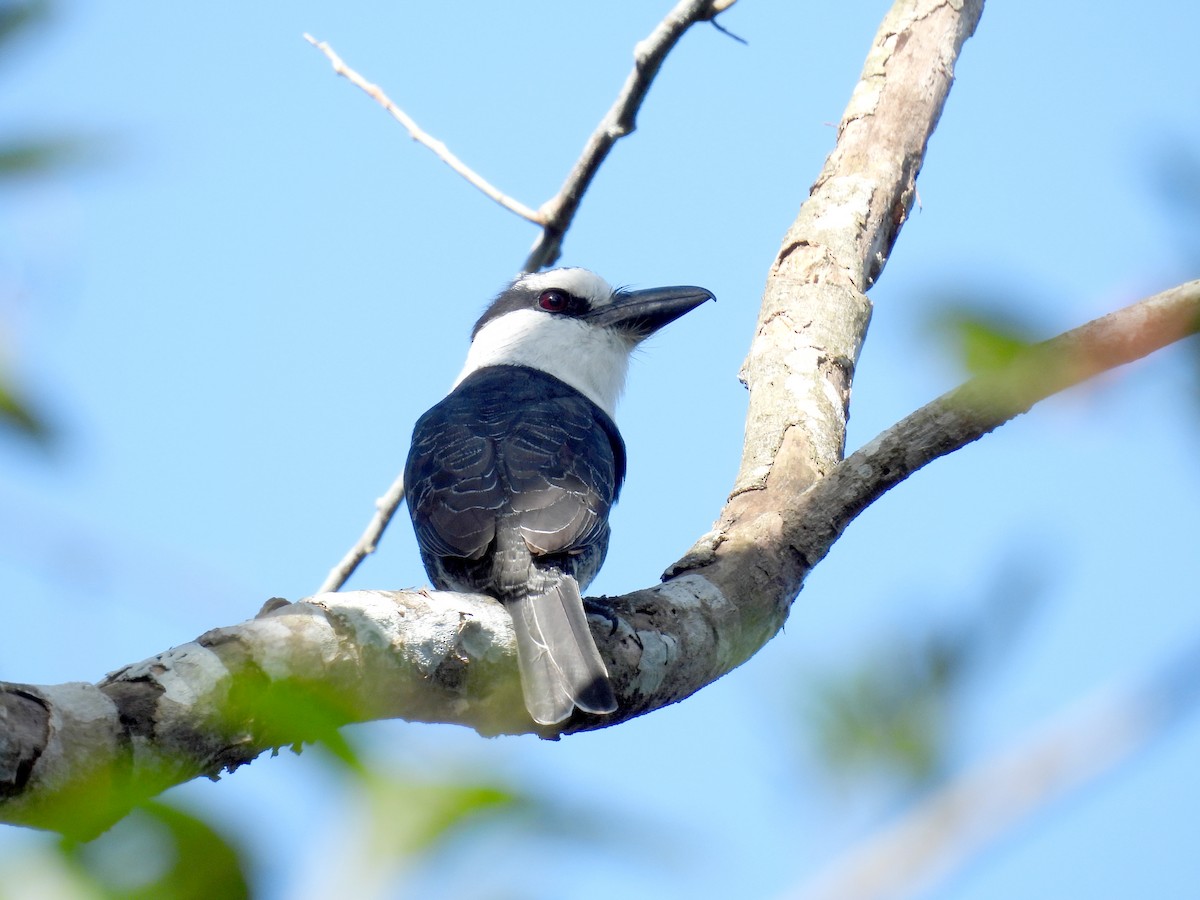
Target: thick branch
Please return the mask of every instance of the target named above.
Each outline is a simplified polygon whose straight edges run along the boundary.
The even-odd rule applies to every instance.
[[[753,618],[772,634],[781,627],[790,604],[813,562],[792,541],[801,528],[798,498],[842,460],[851,383],[871,312],[864,291],[877,279],[915,197],[915,179],[952,82],[954,64],[965,40],[972,34],[982,11],[982,0],[898,0],[881,25],[838,131],[838,141],[787,236],[769,273],[755,337],[741,374],[751,393],[743,457],[734,490],[716,525],[668,574],[698,569],[730,596],[755,599]]]
[[[104,829],[142,799],[201,775],[217,778],[273,748],[318,739],[346,723],[384,718],[464,724],[484,733],[540,733],[524,708],[510,617],[498,601],[485,596],[415,591],[328,593],[302,603],[270,602],[257,618],[237,626],[213,630],[191,642],[111,674],[96,685],[78,683],[50,686],[0,685],[0,821],[51,828],[85,838]],[[615,723],[681,698],[731,668],[722,634],[736,633],[729,605],[698,579],[611,600],[614,618],[593,617],[592,626],[622,702],[620,712],[602,722]],[[601,724],[595,718],[572,721],[575,730]]]

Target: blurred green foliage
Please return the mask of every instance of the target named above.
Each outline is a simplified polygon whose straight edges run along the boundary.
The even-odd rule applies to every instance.
[[[45,0],[3,0],[0,4],[0,49],[4,49],[11,40],[28,32],[29,26],[48,17],[51,5]]]
[[[38,443],[49,443],[52,431],[40,412],[17,391],[6,373],[0,368],[0,423],[12,431]]]
[[[81,145],[72,140],[36,138],[0,139],[0,188],[6,182],[53,170],[64,162],[78,155]],[[48,445],[53,435],[45,415],[21,389],[6,369],[3,348],[0,343],[0,431],[32,440],[35,444]],[[44,0],[0,0],[0,60],[6,55],[15,41],[26,36],[34,25],[50,16],[50,4]]]
[[[1009,656],[1046,590],[1046,568],[1027,559],[1008,561],[963,615],[956,619],[940,619],[921,628],[906,628],[889,633],[845,668],[831,672],[803,676],[807,685],[802,704],[808,714],[801,720],[817,763],[840,784],[851,785],[883,782],[902,790],[925,788],[947,772],[953,761],[956,731],[967,706],[970,683],[991,665]]]
[[[200,817],[165,802],[153,801],[143,805],[99,838],[82,844],[65,839],[60,844],[62,857],[79,879],[81,893],[89,891],[99,897],[126,900],[200,900],[204,898],[245,899],[251,895],[245,860],[234,842]]]
[[[995,373],[1016,360],[1036,341],[1035,330],[1031,324],[1013,319],[1010,313],[989,310],[986,305],[975,303],[955,303],[944,306],[933,322],[933,330],[942,337],[947,347],[958,359],[966,371],[973,376]]]

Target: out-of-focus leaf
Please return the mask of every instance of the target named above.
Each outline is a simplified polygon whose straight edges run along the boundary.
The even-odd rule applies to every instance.
[[[32,24],[46,17],[49,11],[50,5],[46,0],[26,0],[26,2],[13,2],[13,0],[0,0],[0,50],[5,49],[4,45],[27,29]]]
[[[945,335],[967,371],[973,375],[993,373],[1014,361],[1034,343],[1032,328],[999,315],[992,315],[960,307],[950,309],[942,313],[935,322],[936,329]]]
[[[0,375],[0,427],[5,427],[42,445],[48,445],[52,438],[52,432],[45,418],[26,400],[19,395],[13,387]]]
[[[365,775],[365,767],[352,747],[340,730],[341,726],[363,718],[362,712],[348,706],[345,695],[332,685],[281,680],[270,681],[264,680],[256,684],[248,682],[240,685],[227,704],[227,712],[231,722],[237,724],[252,723],[257,744],[276,747],[291,745],[297,748],[305,742],[319,742],[334,758],[356,773]]]
[[[907,783],[924,783],[942,769],[949,711],[948,696],[957,686],[962,668],[962,647],[932,639],[924,643],[888,642],[859,669],[847,675],[835,675],[814,688],[812,729],[821,761],[835,774],[844,779],[875,771]]]
[[[924,786],[947,768],[956,716],[968,681],[1013,646],[1046,588],[1043,570],[1021,554],[1015,561],[1005,562],[967,617],[931,627],[921,636],[908,632],[891,636],[865,655],[855,668],[813,680],[809,701],[811,740],[820,764],[845,783],[873,775],[906,787]]]
[[[83,160],[89,151],[82,141],[64,138],[58,139],[28,139],[0,146],[0,179],[38,174]]]
[[[508,789],[494,784],[463,782],[426,783],[406,778],[389,778],[375,775],[370,786],[373,812],[372,840],[380,850],[391,855],[412,856],[425,853],[460,829],[489,815],[515,813],[528,804],[526,800]]]
[[[247,898],[250,894],[244,862],[238,849],[229,840],[201,818],[162,802],[149,802],[98,838],[83,844],[64,840],[60,846],[65,859],[105,897],[126,900],[205,900],[209,898]]]

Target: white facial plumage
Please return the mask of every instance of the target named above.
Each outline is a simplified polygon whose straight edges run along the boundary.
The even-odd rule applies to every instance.
[[[614,418],[616,404],[624,386],[630,354],[636,342],[614,329],[594,326],[577,318],[556,315],[532,309],[517,309],[491,319],[474,336],[462,371],[455,382],[455,387],[477,369],[498,365],[517,365],[540,369],[578,390],[610,416]],[[567,268],[525,275],[515,284],[538,292],[556,288],[586,300],[594,310],[612,303],[614,290],[603,278],[585,269]]]

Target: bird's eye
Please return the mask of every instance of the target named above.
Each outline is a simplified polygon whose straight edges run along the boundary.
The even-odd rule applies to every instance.
[[[567,308],[569,300],[567,293],[558,289],[550,289],[542,292],[539,298],[539,306],[544,310],[551,312],[562,312]]]

